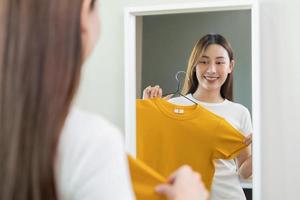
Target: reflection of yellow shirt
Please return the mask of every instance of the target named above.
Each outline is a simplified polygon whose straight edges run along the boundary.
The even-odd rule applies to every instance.
[[[213,159],[232,159],[246,146],[243,142],[244,136],[237,130],[230,125],[227,121],[211,112],[199,105],[183,106],[172,104],[160,98],[155,99],[137,100],[136,104],[137,112],[137,157],[163,176],[168,177],[171,173],[184,164],[188,164],[195,170],[201,173],[203,181],[208,189],[210,189],[215,169]]]
[[[164,200],[165,198],[156,193],[154,189],[158,185],[162,183],[166,183],[166,179],[160,175],[144,163],[140,161],[137,159],[135,159],[130,156],[128,156],[129,166],[132,183],[133,187],[136,197],[137,200]]]

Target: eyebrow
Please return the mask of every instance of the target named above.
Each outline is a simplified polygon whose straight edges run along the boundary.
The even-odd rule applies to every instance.
[[[218,57],[215,58],[217,59],[226,59],[222,56],[218,56]],[[202,58],[211,58],[205,55],[203,55]]]

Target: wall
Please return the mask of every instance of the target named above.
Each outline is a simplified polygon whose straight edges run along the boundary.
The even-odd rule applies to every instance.
[[[262,132],[261,136],[262,142],[262,182],[263,200],[279,200],[283,199],[290,200],[299,199],[300,177],[300,161],[299,157],[300,149],[300,122],[300,110],[299,106],[300,98],[300,91],[299,87],[300,77],[300,68],[299,43],[300,28],[299,24],[300,14],[299,10],[300,6],[300,2],[295,0],[284,1],[282,0],[260,0],[260,7],[261,65],[262,75],[261,79],[262,83],[262,116],[261,120],[262,128]]]
[[[260,10],[261,63],[262,103],[262,114],[261,118],[262,130],[261,138],[262,140],[262,151],[261,155],[262,165],[262,200],[280,200],[284,199],[289,200],[299,199],[300,171],[300,161],[299,157],[300,149],[300,136],[299,132],[300,128],[300,111],[299,107],[300,97],[299,81],[300,79],[300,69],[299,42],[300,28],[299,24],[300,14],[298,10],[300,6],[299,0],[259,0]],[[185,0],[100,0],[102,23],[102,37],[96,50],[88,62],[84,72],[83,79],[76,103],[79,107],[102,114],[118,125],[122,129],[124,125],[123,120],[124,113],[123,68],[124,56],[123,7],[130,6],[162,3],[183,2],[188,2]]]

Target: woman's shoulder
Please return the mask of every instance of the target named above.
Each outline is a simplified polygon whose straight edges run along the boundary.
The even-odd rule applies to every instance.
[[[226,105],[232,109],[241,113],[248,113],[249,111],[247,107],[239,103],[231,101],[226,99],[225,101],[228,103]]]
[[[73,108],[69,113],[60,137],[59,141],[56,166],[57,180],[58,188],[61,199],[75,199],[84,196],[88,199],[122,199],[122,196],[129,197],[126,199],[133,199],[130,184],[126,158],[123,143],[122,136],[119,130],[107,120],[98,115]],[[115,188],[119,188],[119,193],[114,193]]]
[[[87,137],[90,138],[91,136],[96,137],[106,138],[109,137],[116,137],[116,135],[120,135],[120,132],[117,127],[103,117],[94,113],[89,112],[81,110],[77,108],[72,108],[66,120],[65,125],[63,131],[63,133],[70,134],[74,136],[76,135],[77,136],[81,138]]]
[[[65,152],[79,151],[86,152],[95,149],[99,150],[107,148],[122,148],[122,136],[118,128],[108,121],[101,116],[74,108],[69,112],[69,113],[59,139],[60,149]],[[94,146],[96,148],[91,148]]]

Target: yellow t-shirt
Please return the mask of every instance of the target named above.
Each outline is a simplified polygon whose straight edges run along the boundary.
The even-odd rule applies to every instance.
[[[129,155],[128,154],[129,167],[131,178],[133,189],[135,193],[136,197],[137,200],[165,200],[165,198],[157,193],[155,192],[154,188],[158,185],[162,183],[166,183],[167,180],[140,160],[136,159],[135,159]]]
[[[164,177],[167,177],[174,171],[184,164],[188,164],[195,170],[201,173],[203,181],[208,190],[210,190],[215,169],[214,164],[214,159],[232,159],[246,146],[243,142],[245,138],[239,131],[234,128],[222,117],[218,116],[199,105],[185,106],[181,106],[170,103],[160,98],[154,98],[156,99],[136,100],[137,115],[136,119],[137,135],[137,158],[144,162]]]

